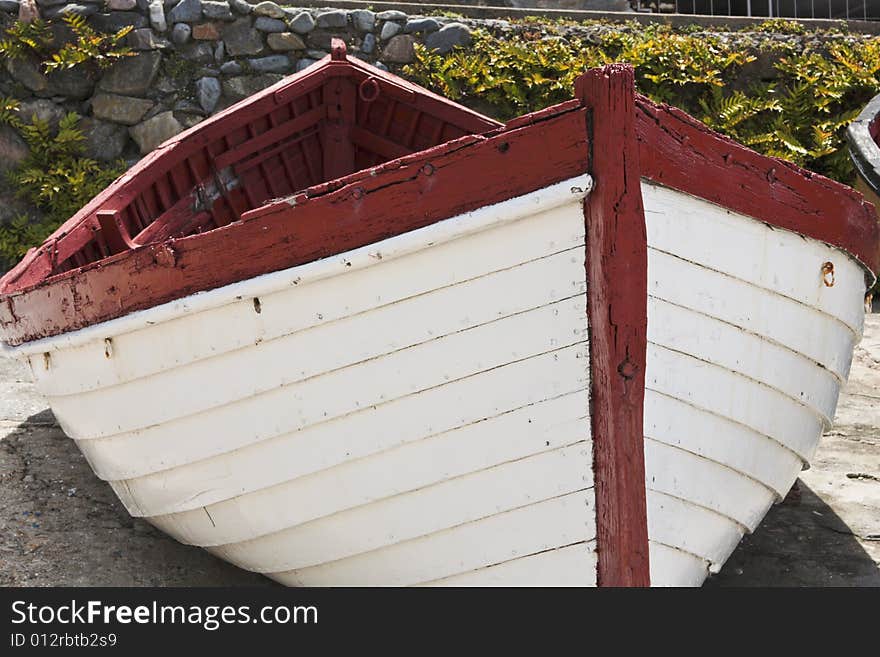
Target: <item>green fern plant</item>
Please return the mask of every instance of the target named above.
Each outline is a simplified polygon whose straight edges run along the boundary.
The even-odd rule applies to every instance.
[[[52,50],[54,38],[48,22],[38,18],[30,22],[17,21],[7,28],[5,36],[0,42],[0,56],[12,59],[22,59],[32,55],[42,58],[49,55]]]
[[[83,156],[85,138],[78,126],[80,118],[76,113],[69,113],[61,119],[56,130],[52,130],[48,123],[35,117],[27,123],[18,115],[17,101],[3,98],[0,102],[0,122],[17,129],[30,149],[29,155],[20,166],[7,173],[8,181],[16,191],[16,195],[27,201],[41,211],[42,219],[36,220],[26,215],[19,215],[5,225],[0,225],[0,268],[7,269],[26,253],[28,248],[40,243],[59,226],[117,177],[125,168],[124,161],[119,161],[109,166]]]
[[[42,63],[47,72],[62,69],[69,69],[88,62],[93,62],[101,68],[106,68],[119,59],[136,54],[121,42],[133,29],[132,25],[125,26],[113,34],[99,33],[86,23],[85,16],[64,16],[64,21],[73,33],[75,40],[62,45],[58,51],[51,54],[50,58]]]
[[[134,27],[129,24],[112,35],[98,32],[87,23],[85,17],[74,15],[68,15],[61,18],[72,34],[72,40],[61,44],[55,42],[51,29],[51,23],[38,18],[29,23],[16,22],[8,28],[4,39],[0,40],[0,56],[15,60],[20,59],[31,58],[39,60],[44,71],[48,73],[59,70],[69,69],[92,62],[101,68],[105,68],[117,60],[136,54],[122,42]]]
[[[574,78],[585,69],[614,60],[634,64],[638,89],[653,99],[678,106],[701,119],[712,128],[764,154],[783,158],[848,184],[855,178],[845,145],[845,129],[871,97],[880,92],[880,38],[828,41],[826,45],[804,48],[788,44],[782,49],[774,40],[762,40],[749,53],[736,49],[730,41],[704,32],[697,35],[674,31],[665,26],[607,31],[596,45],[573,39],[544,39],[526,32],[520,38],[503,40],[478,32],[471,48],[441,55],[417,47],[415,61],[403,70],[409,78],[504,120],[571,97]],[[759,53],[773,57],[778,79],[742,88],[740,73]],[[763,31],[797,32],[802,26],[776,21],[764,24]]]
[[[779,34],[802,34],[806,32],[804,25],[796,21],[782,18],[777,18],[764,21],[757,25],[746,28],[757,32]]]

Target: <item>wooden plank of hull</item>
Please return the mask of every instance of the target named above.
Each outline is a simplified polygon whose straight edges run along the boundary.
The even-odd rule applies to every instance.
[[[699,557],[707,561],[714,573],[724,563],[736,547],[744,534],[744,528],[733,520],[706,508],[649,488],[647,492],[648,516],[649,529],[652,541]],[[664,577],[658,572],[659,579]]]
[[[537,503],[443,531],[436,534],[396,544],[387,548],[314,567],[271,574],[274,579],[289,585],[351,585],[358,586],[381,585],[412,585],[461,574],[510,560],[516,557],[592,540],[596,534],[593,491],[584,491]]]
[[[834,373],[843,382],[848,376],[851,352],[856,342],[856,335],[843,324],[793,300],[747,284],[702,267],[699,276],[693,276],[695,268],[693,264],[669,254],[649,249],[649,296],[702,313],[756,334],[799,353]],[[676,281],[687,281],[687,286],[677,284]]]
[[[697,556],[651,540],[649,547],[651,563],[651,570],[652,586],[670,587],[700,586],[708,575],[709,565],[707,561]]]
[[[420,584],[419,586],[484,586],[573,587],[596,586],[595,574],[596,562],[595,540],[564,547],[545,551],[457,575]]]
[[[798,354],[754,334],[702,314],[651,297],[649,301],[649,314],[652,318],[649,327],[649,340],[655,344],[671,350],[689,354],[697,358],[720,366],[771,387],[810,409],[822,418],[827,429],[831,426],[841,382],[825,369]]]
[[[288,410],[290,402],[283,397],[279,403],[263,399],[266,411],[276,413],[276,421],[255,432],[250,419],[260,415],[248,412],[244,418],[235,408],[216,410],[209,435],[220,443],[194,441],[181,445],[176,433],[155,433],[149,441],[136,436],[120,440],[116,438],[80,441],[78,445],[102,478],[112,480],[137,478],[142,471],[157,474],[157,486],[165,469],[229,452],[231,468],[239,453],[234,449],[269,439],[288,441],[299,456],[302,470],[330,466],[348,454],[364,453],[478,421],[489,411],[500,414],[585,388],[589,380],[582,367],[587,355],[586,345],[578,345],[441,384],[423,392],[374,406],[365,406],[355,412],[302,429],[297,429],[298,414]],[[394,418],[399,432],[389,436],[383,426]],[[337,434],[353,437],[337,445],[325,437]],[[526,371],[534,384],[525,389],[517,385]],[[443,409],[456,409],[451,418]],[[362,436],[364,441],[356,441],[353,436]],[[222,465],[212,472],[224,472]]]
[[[544,558],[511,565],[518,557],[580,544],[583,572],[570,573],[575,582],[596,581],[594,548],[582,549],[595,539],[592,494],[592,446],[585,403],[589,378],[586,337],[584,247],[539,253],[520,248],[527,262],[509,264],[496,273],[473,272],[462,281],[437,288],[431,275],[420,280],[429,291],[411,290],[400,303],[384,304],[380,291],[388,276],[373,276],[375,288],[359,287],[379,307],[313,326],[245,349],[235,349],[176,369],[235,361],[236,354],[280,343],[301,368],[303,356],[331,371],[304,379],[290,387],[309,386],[313,391],[299,393],[306,406],[289,414],[301,431],[251,445],[259,457],[249,465],[242,449],[225,454],[223,465],[204,462],[205,453],[192,452],[193,466],[157,471],[141,489],[138,480],[112,482],[131,510],[183,540],[209,546],[230,560],[256,570],[273,573],[297,568],[297,578],[333,584],[338,560],[382,558],[375,554],[419,548],[436,567],[408,583],[457,576],[467,569],[446,563],[449,547],[434,554],[432,544],[458,546],[459,537],[493,528],[504,542],[472,564],[477,571],[535,579],[546,567]],[[180,434],[177,420],[164,423],[164,431],[82,439],[80,445],[96,465],[106,458],[105,447],[126,440],[129,446],[161,454],[158,439],[171,442]],[[579,198],[564,190],[570,201],[564,206],[565,226],[550,213],[538,214],[533,221],[562,235],[577,235],[584,222]],[[331,352],[315,349],[338,335],[380,335],[375,357],[364,360],[363,342]],[[239,429],[250,442],[255,434],[240,422],[231,429],[222,417],[211,431],[196,429],[187,435],[213,437],[200,446],[210,452]],[[271,416],[270,430],[279,431],[279,406],[290,408],[290,394],[265,405],[266,413],[232,410],[229,419]],[[377,396],[360,404],[345,402],[326,417],[317,399],[346,397],[345,388]],[[106,388],[120,391],[120,401],[151,392],[143,384],[163,377],[149,376]],[[193,509],[156,518],[161,501],[150,494],[165,488],[165,501]],[[355,284],[362,273],[374,274],[387,264],[360,269],[341,266],[339,276]],[[559,518],[557,501],[580,491],[585,504],[564,504],[573,518]],[[510,539],[508,514],[524,520],[519,532],[544,534]],[[413,332],[417,318],[439,336],[426,342]],[[410,262],[412,272],[438,269],[438,264],[423,259]],[[456,262],[469,252],[468,238],[460,238],[460,254],[444,252]],[[192,416],[213,418],[229,409],[229,404]],[[271,302],[262,304],[261,316],[285,311]],[[175,481],[188,487],[169,497],[167,490]],[[275,389],[244,401],[248,403],[277,394]],[[120,461],[131,462],[131,448],[119,452]],[[274,460],[277,483],[264,471]],[[218,369],[203,380],[225,380]],[[206,503],[219,488],[223,502]],[[372,393],[376,381],[394,381]],[[271,359],[255,371],[270,372]],[[568,534],[571,526],[593,528]],[[374,317],[384,318],[385,336]],[[505,231],[532,219],[498,228]],[[226,481],[204,478],[207,471]],[[241,491],[243,480],[256,490]],[[552,240],[537,240],[549,250]],[[53,399],[78,399],[77,393]],[[309,339],[309,330],[324,334]],[[291,574],[274,576],[290,582]],[[241,370],[229,365],[227,375]],[[304,425],[302,412],[312,418]]]
[[[659,185],[643,182],[642,189],[646,206],[646,221],[650,247],[787,297],[819,310],[847,325],[860,337],[863,325],[864,311],[850,302],[852,298],[861,294],[865,286],[865,271],[852,257],[814,240],[805,240],[802,236],[787,230],[774,229],[764,223],[716,205]],[[825,285],[823,267],[828,261],[834,265],[834,286]]]
[[[517,392],[513,385],[496,394],[485,397],[485,406],[469,402],[475,389],[465,383],[445,389],[445,399],[430,397],[423,403],[435,408],[437,403],[461,401],[453,418],[434,410],[415,416],[421,419],[395,422],[395,432],[387,432],[388,421],[396,415],[408,418],[424,406],[419,396],[408,398],[419,403],[390,405],[380,412],[361,413],[350,419],[318,425],[313,429],[260,442],[246,448],[184,466],[113,484],[124,504],[136,515],[161,515],[197,509],[333,468],[357,459],[422,441],[442,438],[447,444],[460,443],[464,451],[469,444],[474,453],[462,453],[457,462],[462,465],[479,458],[483,468],[488,455],[482,450],[497,450],[499,457],[512,460],[575,440],[578,435],[577,424],[584,417],[583,400],[586,384],[585,380],[577,390],[550,399],[533,401],[535,393]],[[487,431],[496,431],[506,437],[502,446],[487,440]],[[538,373],[535,386],[550,382],[533,367],[531,373]],[[477,379],[477,386],[493,385],[493,380]],[[546,369],[558,377],[561,371],[548,363]],[[513,371],[502,368],[501,376],[517,376]],[[486,412],[496,413],[491,423],[487,422]]]
[[[744,425],[772,438],[799,455],[804,462],[810,459],[823,429],[823,423],[816,414],[777,391],[721,367],[704,362],[691,356],[649,344],[648,376],[646,385],[649,389],[675,398]]]
[[[430,362],[435,351],[445,351],[484,369],[554,348],[581,336],[563,335],[554,317],[583,316],[583,283],[577,283],[576,273],[582,268],[582,251],[571,250],[533,264],[521,274],[559,275],[570,284],[543,290],[533,282],[531,296],[527,286],[509,289],[500,297],[498,307],[484,303],[498,285],[515,277],[498,275],[478,279],[460,288],[446,288],[440,293],[427,295],[343,320],[236,351],[144,379],[88,393],[52,398],[52,405],[63,425],[78,428],[73,438],[100,438],[116,434],[135,432],[160,423],[169,423],[317,377],[326,373],[348,368],[375,369],[374,359],[387,358],[395,362],[415,357]],[[483,333],[498,331],[497,348],[508,350],[498,357],[487,351],[481,360],[465,350],[455,351],[454,344],[468,342],[467,332]],[[516,343],[514,336],[530,333],[536,324],[548,327],[547,339],[538,344]],[[132,407],[126,402],[147,397],[155,390],[163,391],[155,404]],[[452,361],[447,359],[445,376],[456,378],[467,374]],[[284,309],[261,305],[263,313],[281,313]],[[407,391],[416,392],[420,384],[414,380]],[[339,345],[329,353],[325,345]]]
[[[761,483],[773,491],[780,500],[787,494],[803,464],[801,457],[775,440],[756,431],[736,421],[696,407],[680,400],[652,390],[647,390],[645,405],[645,437],[687,451],[725,466]]]
[[[758,482],[712,461],[677,448],[646,439],[645,444],[646,464],[646,484],[648,488],[685,500],[714,511],[734,521],[750,532],[755,528],[775,500],[773,492]]]
[[[583,417],[560,421],[553,427],[558,436],[554,442],[549,441],[545,431],[535,430],[528,422],[532,415],[519,413],[483,421],[460,431],[446,433],[378,454],[345,462],[337,466],[190,511],[150,519],[183,542],[204,546],[222,545],[251,540],[374,502],[431,486],[476,472],[486,472],[489,479],[505,476],[505,472],[531,471],[551,457],[540,459],[536,455],[561,449],[556,445],[573,445],[584,441]],[[578,469],[577,486],[583,488],[592,486],[590,468]],[[577,450],[560,452],[569,461],[582,459]],[[492,472],[488,470],[512,461],[523,465]],[[461,456],[459,451],[470,441],[476,441],[468,454]],[[291,505],[292,500],[310,500],[309,505]],[[504,429],[511,431],[509,444],[501,441],[508,435],[500,433]],[[285,555],[280,558],[298,558]]]
[[[251,524],[250,531],[256,538],[211,548],[212,553],[246,569],[261,572],[273,572],[311,567],[360,554],[431,534],[507,511],[571,493],[592,488],[592,445],[581,441],[569,446],[469,473],[458,477],[422,459],[402,461],[411,455],[400,453],[397,461],[390,455],[375,469],[359,464],[355,471],[340,472],[344,477],[335,484],[351,490],[363,486],[355,495],[362,500],[366,498],[376,472],[397,472],[397,467],[430,470],[430,477],[444,476],[444,481],[425,485],[421,481],[413,488],[356,506],[346,508],[342,493],[335,495],[331,506],[341,509],[311,521],[270,533],[261,533],[265,527],[256,527],[250,510],[242,509],[242,517]],[[316,499],[321,486],[306,488],[304,497],[294,497],[278,490],[277,499]],[[255,504],[252,509],[272,507]]]
[[[98,389],[131,381],[239,349],[344,318],[493,273],[521,267],[526,263],[584,244],[584,224],[572,228],[564,213],[551,212],[548,199],[554,199],[555,185],[533,196],[529,213],[542,216],[540,221],[517,221],[506,226],[504,241],[491,229],[503,216],[524,211],[504,203],[467,214],[457,229],[467,235],[467,251],[461,252],[463,244],[449,242],[443,232],[450,229],[446,222],[412,232],[404,245],[397,239],[386,240],[358,250],[291,269],[286,281],[254,286],[242,299],[227,295],[210,305],[204,301],[211,293],[171,304],[172,319],[166,319],[157,308],[138,324],[132,316],[119,329],[109,322],[89,340],[75,339],[70,333],[53,341],[51,369],[44,368],[44,353],[39,346],[25,346],[40,393],[51,397]],[[262,307],[295,307],[295,312],[255,313],[251,296],[259,297]],[[106,358],[104,338],[112,334],[113,350],[121,358]],[[363,268],[363,273],[353,281],[336,275],[340,272]],[[156,325],[161,325],[163,350],[155,351]],[[202,330],[205,324],[224,326],[224,330],[207,333]],[[586,178],[568,184],[587,188]]]

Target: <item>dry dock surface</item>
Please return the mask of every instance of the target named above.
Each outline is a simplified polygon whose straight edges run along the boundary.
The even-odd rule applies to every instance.
[[[130,518],[107,485],[94,476],[72,441],[66,438],[30,384],[28,372],[18,364],[0,358],[0,585],[153,586],[268,585],[270,581],[227,564],[198,549],[179,544],[143,521]],[[880,586],[880,313],[867,317],[865,339],[857,349],[848,386],[840,401],[835,426],[825,437],[811,469],[805,472],[785,501],[773,508],[756,533],[746,538],[718,576],[711,577],[707,586]]]

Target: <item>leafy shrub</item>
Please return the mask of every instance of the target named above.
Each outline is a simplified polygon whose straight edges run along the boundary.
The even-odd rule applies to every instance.
[[[7,28],[5,38],[0,41],[0,55],[12,59],[22,59],[32,55],[42,58],[47,57],[52,50],[54,39],[49,23],[41,19],[36,19],[30,22],[17,21]]]
[[[755,26],[746,28],[758,32],[780,34],[802,34],[806,32],[804,25],[798,21],[781,18],[775,18],[766,20]]]
[[[28,23],[17,21],[7,29],[5,38],[0,41],[0,56],[12,59],[22,59],[32,57],[40,60],[45,72],[72,68],[79,65],[93,62],[103,69],[121,58],[134,55],[129,47],[121,44],[122,40],[132,31],[133,25],[125,26],[114,34],[107,34],[98,32],[88,25],[84,17],[76,15],[62,17],[63,21],[71,31],[73,40],[60,44],[56,44],[51,28],[51,24],[41,19],[36,19]]]
[[[415,62],[404,69],[404,74],[442,94],[479,108],[503,120],[571,98],[574,79],[585,69],[615,60],[634,64],[638,89],[653,99],[679,106],[715,129],[767,155],[783,158],[848,184],[853,182],[855,173],[845,148],[845,128],[871,97],[880,91],[880,37],[858,41],[832,40],[826,46],[797,47],[765,40],[744,53],[719,35],[679,33],[663,25],[606,32],[597,44],[589,44],[577,38],[548,38],[527,31],[517,38],[500,39],[479,31],[471,48],[440,56],[417,46]],[[743,69],[759,56],[772,58],[776,79],[742,88]],[[776,20],[765,24],[765,30],[796,32],[803,26]]]
[[[457,50],[447,55],[438,55],[417,44],[415,62],[403,70],[407,76],[447,97],[468,102],[478,101],[490,105],[497,117],[506,119],[569,99],[571,95],[575,78],[586,68],[604,63],[604,58],[575,39],[568,42],[558,39],[533,41],[523,40],[498,41],[484,33],[477,33],[473,46],[468,50]]]
[[[118,176],[125,168],[124,162],[120,161],[110,166],[82,156],[85,136],[77,127],[80,117],[75,113],[68,113],[59,123],[57,130],[52,130],[47,122],[34,117],[27,123],[18,116],[18,102],[12,99],[1,99],[0,104],[0,122],[17,129],[31,150],[20,166],[8,172],[7,176],[17,195],[31,203],[42,212],[42,218],[36,221],[26,215],[19,215],[6,225],[0,225],[0,269],[6,270],[25,254],[27,249],[42,242],[50,234]]]

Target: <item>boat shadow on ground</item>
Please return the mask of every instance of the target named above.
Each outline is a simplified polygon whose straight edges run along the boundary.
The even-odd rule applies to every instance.
[[[880,586],[880,568],[860,544],[852,530],[818,495],[799,479],[783,502],[773,507],[755,533],[744,538],[719,574],[710,577],[704,586],[713,587],[758,586]]]
[[[130,517],[107,483],[97,478],[76,446],[59,427],[48,409],[0,432],[0,514],[0,586],[272,586],[271,579],[241,570],[214,557],[200,548],[183,545],[168,537],[143,520]]]
[[[178,543],[143,520],[130,517],[109,486],[95,476],[74,443],[60,429],[48,408],[13,427],[0,441],[0,545],[0,586],[210,586],[273,585],[267,578],[235,568],[200,549]],[[801,480],[782,504],[773,507],[756,533],[745,538],[720,573],[710,578],[706,586],[880,586],[880,571],[838,515]]]

